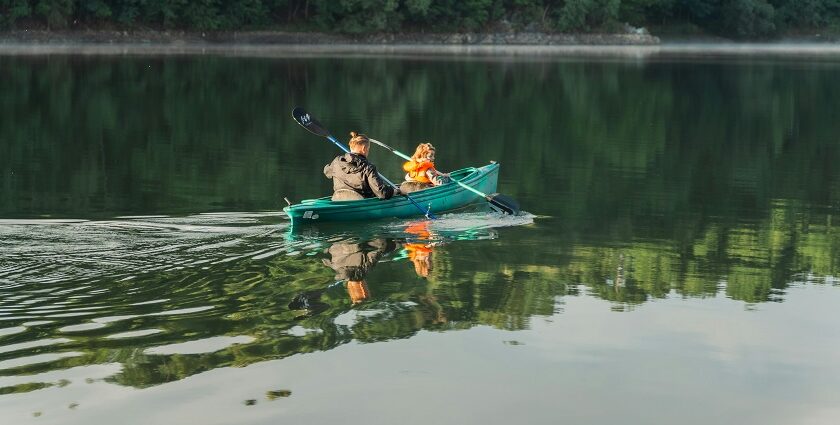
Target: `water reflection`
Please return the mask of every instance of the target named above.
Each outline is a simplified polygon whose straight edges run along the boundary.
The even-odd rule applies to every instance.
[[[427,278],[432,268],[432,255],[434,246],[440,242],[433,241],[432,234],[429,229],[431,222],[427,221],[422,221],[411,225],[406,228],[406,232],[414,237],[407,240],[404,247],[408,254],[408,257],[414,265],[415,271],[419,277]]]
[[[524,405],[571,382],[558,400],[573,400],[572,410],[608,412],[596,405],[607,397],[613,406],[646,406],[650,394],[687,415],[661,416],[671,423],[704,413],[689,402],[711,394],[736,404],[761,388],[793,388],[788,378],[797,375],[796,388],[834,388],[812,377],[834,378],[832,351],[814,343],[814,334],[832,335],[831,302],[836,299],[840,261],[838,145],[837,64],[713,63],[473,62],[377,60],[57,57],[0,60],[0,162],[0,411],[27,409],[55,419],[44,400],[63,396],[61,409],[79,401],[78,419],[105,393],[126,391],[125,406],[170,413],[211,376],[228,393],[259,380],[262,386],[234,401],[289,398],[293,403],[324,390],[383,378],[376,372],[349,377],[322,373],[324,363],[353,354],[376,367],[402,357],[394,352],[440,354],[441,380],[398,399],[410,403],[434,393],[469,417],[486,410],[487,391],[503,378]],[[446,142],[445,169],[502,160],[501,189],[540,217],[500,217],[483,211],[445,216],[432,222],[399,221],[316,227],[292,233],[278,211],[283,195],[295,200],[325,193],[327,180],[311,177],[334,153],[286,118],[290,104],[319,104],[318,116],[336,130],[366,128],[401,149],[418,137]],[[295,382],[260,381],[268,368],[293,369],[308,361],[313,372]],[[390,177],[400,176],[399,162],[380,151],[374,159]],[[408,388],[402,376],[367,389]],[[468,393],[485,405],[451,404]],[[360,260],[340,275],[343,254]],[[553,400],[545,421],[562,419]],[[782,371],[769,386],[766,376],[772,370]],[[584,398],[595,401],[591,409],[576,404]],[[194,211],[269,211],[199,214]],[[789,401],[791,390],[771,399]],[[534,377],[546,380],[536,393]]]
[[[529,330],[535,317],[549,317],[563,312],[564,297],[587,295],[610,302],[601,308],[625,311],[648,300],[675,297],[715,298],[724,296],[749,303],[781,300],[786,290],[797,282],[832,283],[836,260],[831,254],[839,239],[831,223],[784,212],[791,206],[778,206],[768,225],[713,227],[698,237],[685,225],[695,243],[690,246],[645,240],[618,244],[609,227],[582,239],[577,231],[550,233],[543,228],[557,225],[556,220],[488,215],[484,212],[446,215],[435,221],[397,221],[338,228],[313,228],[293,234],[275,214],[235,214],[180,217],[144,217],[102,222],[74,221],[0,225],[5,247],[0,258],[0,386],[0,394],[24,393],[89,379],[140,388],[172,382],[213,369],[241,366],[317,351],[327,351],[354,341],[373,342],[410,338],[422,330],[445,332],[484,326],[509,330]]]
[[[244,365],[315,351],[328,350],[355,340],[369,342],[410,337],[422,329],[454,330],[468,328],[479,321],[470,307],[459,307],[460,293],[439,295],[451,277],[450,245],[472,244],[499,238],[498,228],[532,223],[532,217],[487,216],[483,213],[449,214],[434,225],[428,221],[379,223],[350,232],[313,229],[307,235],[289,234],[275,216],[248,213],[183,217],[141,217],[102,222],[79,221],[14,223],[13,219],[0,226],[7,247],[0,262],[0,275],[5,279],[0,291],[0,394],[21,393],[68,384],[78,369],[104,365],[110,371],[93,379],[140,388],[174,381],[215,368]],[[51,266],[39,266],[49,256]],[[461,318],[449,324],[447,317]]]
[[[840,240],[831,220],[795,214],[795,206],[779,204],[767,224],[714,226],[698,236],[690,225],[683,226],[694,244],[641,241],[620,244],[602,236],[614,231],[608,227],[582,240],[577,230],[550,234],[542,229],[557,224],[555,220],[499,216],[477,213],[445,215],[439,220],[382,222],[356,228],[313,228],[304,233],[289,234],[282,220],[273,214],[200,215],[188,217],[145,217],[101,222],[75,221],[0,225],[4,245],[0,264],[0,393],[24,392],[61,385],[75,368],[99,365],[109,371],[94,379],[141,388],[177,380],[215,368],[244,365],[315,351],[329,350],[352,341],[372,342],[411,337],[421,330],[450,331],[481,325],[513,330],[529,329],[533,317],[556,315],[563,310],[562,297],[587,294],[609,302],[612,310],[629,310],[648,300],[675,297],[714,298],[724,296],[749,303],[781,300],[790,286],[802,282],[836,285],[836,248]]]
[[[296,318],[307,317],[318,313],[328,308],[328,304],[318,301],[325,291],[341,283],[346,289],[352,304],[358,304],[370,298],[370,290],[365,279],[368,273],[384,255],[394,251],[397,247],[396,243],[389,239],[375,239],[358,243],[346,241],[335,242],[327,250],[328,258],[323,259],[323,264],[337,272],[334,278],[338,280],[323,290],[309,291],[295,296],[289,304],[289,308],[293,310],[304,310],[305,314]]]
[[[297,294],[288,305],[290,309],[301,312],[297,319],[309,317],[329,309],[329,304],[319,300],[325,293],[338,286],[345,288],[350,301],[355,306],[371,299],[371,290],[366,278],[368,274],[379,261],[401,249],[399,255],[389,261],[408,259],[412,265],[417,276],[424,279],[429,277],[433,267],[432,255],[435,247],[444,244],[445,237],[433,233],[430,229],[432,222],[428,220],[418,220],[405,226],[404,234],[408,236],[402,239],[382,238],[359,241],[350,241],[342,240],[331,244],[323,253],[328,257],[322,259],[323,264],[334,271],[336,281],[322,289],[318,289]],[[426,301],[434,300],[434,296],[421,296]],[[497,233],[490,233],[494,238]],[[436,310],[440,311],[439,305]]]

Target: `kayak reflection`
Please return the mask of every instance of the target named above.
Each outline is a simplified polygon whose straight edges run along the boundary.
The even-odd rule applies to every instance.
[[[438,258],[444,246],[457,241],[491,239],[498,237],[496,229],[473,225],[476,220],[488,220],[487,214],[456,214],[437,221],[425,220],[402,221],[398,223],[355,228],[353,232],[348,232],[345,226],[337,228],[327,225],[308,228],[305,233],[290,232],[286,238],[308,251],[307,256],[322,257],[316,261],[330,268],[335,274],[333,283],[321,281],[294,296],[287,304],[298,320],[318,315],[340,315],[365,303],[375,302],[377,308],[392,304],[396,300],[420,304],[427,311],[432,312],[431,323],[445,323],[448,319],[437,299],[441,285],[446,286],[449,279],[440,280],[440,273],[451,277],[451,260],[445,257]],[[366,278],[376,265],[382,261],[394,263],[377,272],[385,286],[370,284]],[[408,269],[420,279],[407,278]],[[445,266],[439,271],[435,270],[435,264]],[[402,294],[394,295],[398,287]]]
[[[322,259],[322,263],[335,271],[336,282],[321,289],[313,290],[298,294],[288,304],[290,310],[301,312],[296,318],[301,319],[313,316],[328,309],[330,304],[321,300],[325,293],[335,287],[343,285],[353,306],[371,299],[371,291],[365,277],[382,258],[403,247],[403,254],[394,259],[409,259],[417,276],[427,280],[433,268],[432,254],[435,247],[441,243],[429,228],[430,222],[425,220],[407,224],[405,230],[406,238],[378,238],[360,242],[345,240],[333,243],[323,252],[327,257]],[[435,304],[435,299],[425,300],[421,300]]]
[[[343,241],[332,244],[326,251],[329,257],[322,260],[323,264],[333,269],[336,273],[335,277],[337,281],[326,288],[307,292],[296,295],[289,304],[290,310],[301,310],[305,312],[300,318],[312,316],[328,308],[328,304],[320,301],[320,297],[328,290],[335,286],[343,283],[347,290],[348,295],[353,305],[361,303],[370,298],[370,290],[364,278],[383,256],[396,250],[398,244],[392,239],[381,238],[362,242],[355,242]]]

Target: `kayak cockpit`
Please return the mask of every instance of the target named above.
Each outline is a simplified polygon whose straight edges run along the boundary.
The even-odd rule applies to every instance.
[[[450,178],[460,183],[453,182],[410,193],[410,198],[398,196],[387,199],[370,198],[357,200],[333,201],[330,196],[311,199],[306,199],[297,204],[287,206],[283,210],[291,220],[293,225],[297,223],[306,223],[412,217],[420,215],[420,208],[435,213],[455,210],[475,202],[479,202],[483,198],[476,195],[475,191],[491,193],[496,191],[500,164],[492,163],[481,167],[469,167],[450,172]]]
[[[356,200],[332,201],[331,196],[319,197],[321,198],[305,199],[299,202],[302,204],[324,203],[323,202],[346,204],[350,203],[363,202],[374,200],[379,200],[376,198],[372,198]],[[475,167],[467,167],[449,173],[452,180],[462,181],[472,174],[479,170]],[[440,186],[432,187],[411,193],[412,197],[422,193],[451,185],[457,185],[453,182],[451,182]]]

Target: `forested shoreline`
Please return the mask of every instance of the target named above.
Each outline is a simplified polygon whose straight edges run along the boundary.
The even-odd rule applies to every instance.
[[[840,0],[0,0],[0,30],[33,29],[60,30],[138,30],[229,31],[277,30],[282,31],[308,31],[347,34],[454,32],[498,33],[521,31],[552,33],[624,33],[643,27],[655,34],[663,33],[679,36],[713,35],[738,39],[765,39],[794,34],[840,34]]]

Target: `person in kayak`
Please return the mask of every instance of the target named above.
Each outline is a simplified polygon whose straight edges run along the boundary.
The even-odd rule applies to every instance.
[[[402,169],[406,171],[405,180],[400,186],[401,193],[408,193],[444,184],[449,182],[449,175],[437,171],[434,166],[435,154],[435,147],[430,143],[420,143],[412,156],[410,161],[405,162]]]
[[[367,136],[351,131],[349,144],[350,152],[339,156],[324,167],[324,173],[326,177],[333,180],[334,192],[332,196],[332,201],[355,200],[376,197],[382,199],[388,199],[401,192],[385,182],[379,175],[375,166],[367,160],[370,148],[370,143]]]

